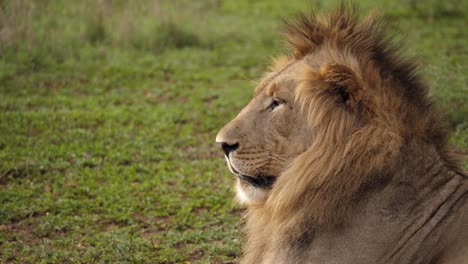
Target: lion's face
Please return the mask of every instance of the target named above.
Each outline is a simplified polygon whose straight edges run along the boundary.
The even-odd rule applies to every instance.
[[[297,84],[296,79],[299,63],[284,63],[286,64],[266,76],[257,86],[255,96],[241,112],[219,132],[215,141],[220,144],[224,152],[230,171],[238,176],[236,188],[238,201],[245,204],[256,204],[264,202],[277,177],[284,171],[295,157],[306,150],[309,146],[310,132],[305,124],[306,121],[294,100],[294,94]]]

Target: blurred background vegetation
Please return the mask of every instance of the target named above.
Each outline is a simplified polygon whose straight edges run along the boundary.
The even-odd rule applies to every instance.
[[[314,9],[319,12],[335,6],[339,1],[205,0],[143,0],[139,1],[107,0],[62,1],[58,0],[2,0],[0,4],[0,263],[82,263],[103,262],[156,263],[231,263],[237,261],[242,243],[241,226],[241,209],[232,203],[234,178],[227,171],[221,153],[214,144],[215,133],[239,111],[252,95],[253,80],[259,77],[273,56],[286,52],[279,32],[282,18],[289,18],[299,11]],[[405,43],[404,53],[416,57],[422,65],[421,70],[432,88],[432,94],[453,133],[451,140],[463,154],[468,151],[468,85],[467,81],[468,41],[467,31],[468,1],[407,0],[374,2],[359,1],[363,13],[378,7],[388,20],[397,39]]]

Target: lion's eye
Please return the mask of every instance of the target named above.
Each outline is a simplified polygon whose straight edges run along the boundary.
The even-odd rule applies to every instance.
[[[272,103],[267,107],[270,110],[272,110],[278,106],[283,102],[278,99],[273,99]]]

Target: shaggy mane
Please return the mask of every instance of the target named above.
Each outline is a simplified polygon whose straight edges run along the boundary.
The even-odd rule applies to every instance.
[[[406,58],[400,54],[400,43],[395,43],[393,35],[389,35],[386,21],[374,10],[365,18],[359,19],[357,6],[342,2],[339,8],[330,11],[327,15],[319,17],[313,13],[307,14],[300,13],[294,21],[285,21],[285,38],[293,50],[294,58],[298,60],[323,50],[333,53],[343,54],[356,60],[359,67],[358,71],[364,79],[375,79],[379,82],[387,81],[384,89],[391,90],[391,93],[407,106],[404,110],[408,115],[403,125],[414,127],[413,123],[418,117],[424,119],[425,123],[416,121],[419,131],[419,135],[425,141],[437,146],[450,168],[460,171],[457,159],[451,151],[446,150],[449,132],[436,111],[432,101],[428,96],[428,86],[418,73],[418,66],[413,58]]]
[[[342,3],[340,7],[329,12],[329,14],[319,18],[313,13],[307,15],[303,13],[298,15],[295,21],[285,21],[285,33],[287,41],[294,51],[295,58],[299,59],[314,52],[324,46],[331,47],[342,52],[348,52],[358,60],[360,64],[367,64],[372,61],[374,67],[379,69],[381,78],[393,78],[398,84],[392,88],[401,89],[403,95],[412,103],[424,108],[431,104],[427,99],[427,86],[422,80],[417,72],[418,66],[412,58],[405,58],[400,55],[399,46],[394,43],[393,37],[389,35],[386,23],[376,11],[371,12],[368,16],[360,20],[358,14],[357,7]]]

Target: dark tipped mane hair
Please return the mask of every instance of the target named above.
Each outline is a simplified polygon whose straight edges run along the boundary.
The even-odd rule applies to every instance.
[[[363,19],[359,18],[356,5],[342,3],[339,8],[333,10],[323,17],[318,17],[313,13],[308,14],[300,13],[294,21],[285,21],[284,31],[287,41],[293,50],[295,59],[300,59],[315,52],[323,46],[332,46],[341,52],[345,51],[357,59],[362,67],[370,65],[378,72],[380,79],[390,82],[386,87],[393,90],[399,97],[404,98],[405,104],[409,106],[407,122],[413,122],[415,118],[422,116],[428,117],[427,127],[421,135],[425,141],[436,145],[443,157],[451,168],[460,171],[457,159],[453,153],[446,148],[448,140],[448,130],[446,124],[441,119],[428,95],[428,86],[418,73],[418,66],[414,58],[407,58],[401,55],[400,49],[401,45],[394,40],[395,35],[388,35],[389,30],[383,18],[375,11]]]
[[[392,77],[394,81],[399,83],[398,87],[402,88],[407,99],[412,103],[419,104],[424,107],[431,103],[426,102],[428,87],[422,80],[417,72],[418,66],[413,59],[405,59],[400,54],[398,45],[394,43],[393,38],[388,35],[388,30],[384,23],[383,19],[374,12],[360,22],[356,6],[349,6],[346,4],[341,4],[340,8],[331,11],[328,17],[324,21],[320,21],[314,13],[307,15],[303,13],[298,15],[295,21],[285,21],[285,28],[287,40],[295,51],[295,57],[299,58],[312,53],[318,47],[325,43],[334,43],[338,49],[345,49],[349,51],[363,62],[373,61],[380,70],[381,78]]]

